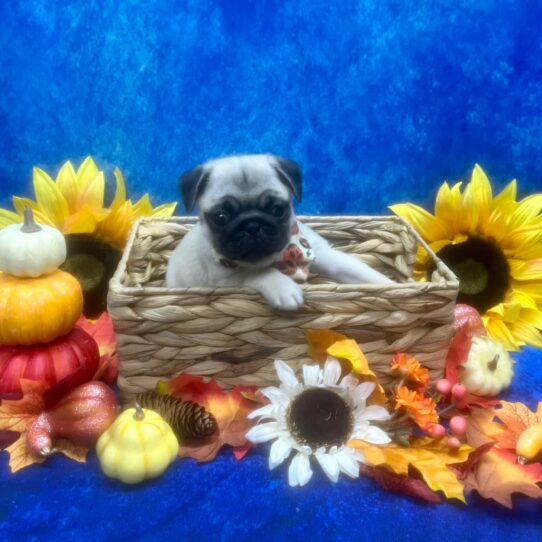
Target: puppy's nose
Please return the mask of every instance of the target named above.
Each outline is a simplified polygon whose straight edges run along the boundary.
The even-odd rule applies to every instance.
[[[247,232],[254,235],[260,233],[262,229],[262,225],[260,221],[254,220],[252,220],[245,223],[244,228]]]

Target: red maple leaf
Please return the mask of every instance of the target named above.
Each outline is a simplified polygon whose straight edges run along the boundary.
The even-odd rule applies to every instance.
[[[103,312],[97,320],[88,320],[83,316],[77,321],[76,325],[85,331],[95,340],[98,345],[100,356],[100,361],[97,373],[92,380],[101,380],[110,385],[115,384],[118,373],[118,359],[116,349],[116,337],[112,320],[110,316],[107,312]]]
[[[260,405],[256,388],[252,386],[238,386],[227,392],[221,389],[215,380],[205,381],[202,377],[183,374],[170,381],[160,382],[156,389],[157,393],[168,394],[185,401],[192,401],[198,403],[214,416],[217,422],[217,431],[208,438],[196,441],[180,443],[180,456],[193,458],[201,462],[212,460],[218,453],[222,446],[226,444],[231,446],[237,460],[243,458],[251,447],[245,435],[254,422],[247,419],[247,415]]]

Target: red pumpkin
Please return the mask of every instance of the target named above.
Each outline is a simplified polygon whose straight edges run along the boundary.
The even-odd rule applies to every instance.
[[[76,327],[69,333],[49,343],[26,346],[0,346],[0,394],[21,392],[20,379],[24,379],[47,382],[52,386],[69,376],[76,376],[70,384],[70,388],[91,380],[98,369],[100,356],[97,343],[90,335],[81,329]]]

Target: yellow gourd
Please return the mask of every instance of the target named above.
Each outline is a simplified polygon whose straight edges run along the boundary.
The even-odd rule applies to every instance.
[[[83,294],[79,283],[75,277],[59,269],[47,275],[35,278],[22,278],[0,273],[0,344],[9,346],[16,345],[31,345],[39,343],[47,343],[70,332],[81,315],[83,306]]]
[[[518,456],[518,463],[525,463],[529,461],[534,461],[538,459],[542,459],[542,422],[529,427],[522,432],[519,437],[516,444],[516,452]]]
[[[163,473],[178,454],[179,444],[171,428],[160,415],[151,410],[143,409],[136,403],[136,407],[125,410],[115,421],[106,432],[102,434],[97,443],[97,453],[103,472],[108,476],[130,484],[134,484],[150,478],[156,477]]]
[[[513,375],[513,361],[510,355],[501,344],[486,336],[480,336],[472,338],[472,344],[466,362],[460,366],[460,379],[470,393],[480,396],[496,396],[502,391],[510,385]]]

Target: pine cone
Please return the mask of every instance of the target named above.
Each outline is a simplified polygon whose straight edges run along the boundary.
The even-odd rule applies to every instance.
[[[154,411],[161,415],[172,428],[175,434],[180,442],[187,440],[204,438],[214,433],[217,427],[216,419],[213,415],[205,410],[205,408],[196,403],[189,401],[182,401],[168,395],[159,395],[152,391],[136,395],[136,401],[143,407]]]

